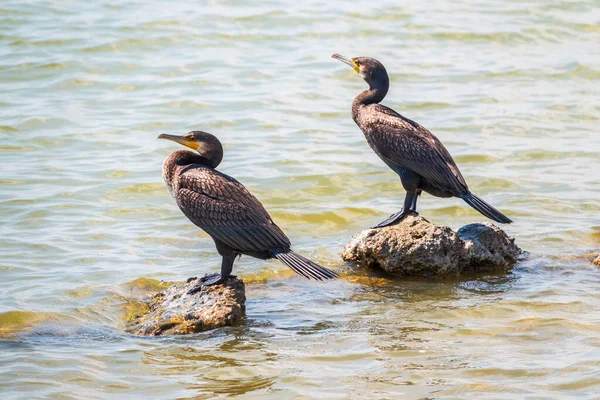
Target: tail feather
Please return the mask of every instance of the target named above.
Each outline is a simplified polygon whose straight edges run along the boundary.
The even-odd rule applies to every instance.
[[[467,193],[459,196],[472,207],[488,218],[500,223],[510,223],[514,222],[499,211],[475,195],[471,193]]]
[[[338,274],[296,253],[291,250],[284,250],[278,249],[276,250],[271,250],[271,254],[284,264],[298,274],[308,279],[319,280],[325,280],[337,278]]]

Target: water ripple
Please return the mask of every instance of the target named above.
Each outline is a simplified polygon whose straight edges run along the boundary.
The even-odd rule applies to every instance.
[[[181,2],[20,2],[9,0],[0,6],[0,80],[4,89],[0,106],[1,210],[0,313],[0,390],[16,398],[77,396],[182,398],[239,395],[250,398],[293,397],[425,398],[486,397],[587,398],[598,393],[598,311],[600,307],[598,269],[588,261],[600,248],[600,180],[597,81],[600,76],[598,5],[592,0],[514,3],[470,2],[335,2],[192,4]],[[338,255],[354,232],[379,221],[400,207],[404,194],[399,180],[373,153],[349,115],[352,98],[367,86],[351,70],[329,58],[332,53],[375,56],[384,62],[393,83],[384,103],[433,131],[448,147],[472,190],[516,220],[506,229],[532,256],[505,276],[486,275],[444,280],[395,279],[378,271],[343,264]],[[242,257],[235,269],[248,283],[247,324],[186,338],[139,339],[120,333],[124,321],[163,280],[176,281],[219,269],[220,259],[211,240],[182,216],[161,179],[161,161],[178,147],[156,140],[158,133],[184,133],[195,128],[216,133],[226,146],[221,170],[242,181],[264,204],[292,240],[296,250],[340,271],[344,278],[329,286],[313,285],[298,278],[280,264]],[[483,218],[458,199],[439,199],[424,195],[419,199],[419,212],[437,223],[457,227]]]

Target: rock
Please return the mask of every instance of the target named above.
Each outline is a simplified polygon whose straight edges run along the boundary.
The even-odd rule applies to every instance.
[[[490,223],[475,223],[466,225],[460,228],[457,232],[458,237],[463,241],[466,252],[463,258],[464,266],[462,272],[467,272],[500,271],[505,270],[515,264],[519,256],[522,252],[520,248],[515,244],[514,239],[509,237],[502,229]]]
[[[372,267],[380,267],[389,273],[397,275],[446,276],[470,272],[507,270],[516,262],[521,250],[515,245],[514,240],[506,235],[500,228],[488,223],[469,224],[454,232],[448,227],[435,225],[418,215],[409,215],[396,225],[377,229],[367,229],[355,235],[345,247],[341,257],[346,261],[352,261]]]
[[[444,275],[451,274],[459,268],[459,263],[463,250],[463,244],[456,234],[449,227],[438,227],[421,217],[413,215],[408,215],[399,224],[383,228],[364,230],[354,237],[345,247],[341,257],[346,261],[356,261],[371,267],[380,266],[387,272],[400,275]]]
[[[197,280],[178,285],[174,285],[154,295],[150,301],[148,312],[142,315],[135,316],[127,328],[127,332],[148,336],[189,334],[232,325],[241,320],[245,314],[245,284],[239,279],[230,277],[224,284],[205,287],[200,291],[192,295],[186,293],[197,284]]]
[[[592,264],[596,265],[596,266],[600,267],[600,254],[599,254],[592,260]]]

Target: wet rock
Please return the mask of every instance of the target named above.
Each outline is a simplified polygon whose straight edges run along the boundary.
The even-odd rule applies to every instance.
[[[456,234],[450,228],[437,226],[418,216],[408,215],[397,225],[376,229],[367,229],[354,236],[346,246],[341,257],[346,261],[355,261],[370,267],[380,266],[387,272],[400,275],[446,275],[458,270],[460,258],[463,252],[463,244]]]
[[[599,254],[592,260],[592,264],[596,265],[596,266],[600,267],[600,254]]]
[[[372,267],[380,267],[389,273],[397,275],[446,276],[470,272],[489,271],[503,271],[509,269],[516,262],[521,251],[511,238],[506,235],[500,228],[488,223],[469,224],[455,232],[448,227],[436,225],[417,215],[408,215],[397,225],[376,229],[367,229],[355,235],[345,247],[341,257],[346,261],[352,261]]]
[[[174,285],[156,294],[151,298],[147,313],[135,316],[127,328],[127,332],[148,336],[189,334],[232,325],[241,320],[245,313],[245,287],[242,280],[235,278],[229,278],[224,284],[206,287],[192,295],[186,293],[198,284],[197,280],[178,285]]]
[[[520,248],[515,244],[514,238],[509,237],[502,229],[490,223],[486,222],[469,224],[462,227],[457,231],[457,235],[463,242],[466,253],[462,258],[463,268],[461,272],[469,272],[502,271],[513,266],[522,252]]]

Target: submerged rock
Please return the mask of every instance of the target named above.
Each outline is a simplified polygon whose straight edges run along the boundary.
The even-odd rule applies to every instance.
[[[409,215],[396,225],[375,229],[367,229],[355,235],[345,247],[341,257],[346,261],[353,261],[371,267],[380,267],[390,274],[401,275],[445,276],[471,272],[494,271],[505,271],[514,265],[521,251],[511,238],[506,235],[500,228],[488,223],[477,223],[464,226],[456,232],[445,226],[438,226],[417,215]]]
[[[230,277],[224,284],[205,287],[200,291],[192,295],[186,293],[198,284],[198,280],[193,280],[180,285],[174,285],[154,295],[150,301],[148,312],[134,317],[126,330],[131,333],[148,336],[189,334],[232,325],[241,320],[245,313],[245,285],[240,279]]]

